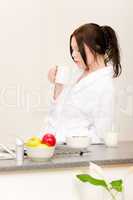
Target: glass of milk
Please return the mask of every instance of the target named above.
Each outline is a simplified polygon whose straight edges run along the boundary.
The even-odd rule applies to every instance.
[[[114,131],[109,131],[108,133],[107,131],[105,138],[104,139],[106,146],[111,147],[116,147],[118,144],[118,132]]]

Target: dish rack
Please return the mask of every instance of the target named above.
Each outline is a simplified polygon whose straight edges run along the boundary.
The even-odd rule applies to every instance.
[[[87,148],[72,148],[68,146],[64,143],[65,144],[60,144],[56,146],[55,151],[55,155],[78,155],[83,156],[83,155],[88,153],[91,151]]]
[[[9,148],[2,144],[0,144],[0,160],[14,159],[16,158],[16,154]]]

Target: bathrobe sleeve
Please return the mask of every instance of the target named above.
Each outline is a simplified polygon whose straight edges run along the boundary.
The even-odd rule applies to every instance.
[[[53,97],[53,95],[51,95],[50,102],[48,109],[48,113],[44,120],[43,119],[43,124],[41,128],[42,132],[44,133],[48,132],[56,135],[58,125],[58,121],[60,117],[62,108],[63,105],[67,94],[70,88],[70,86],[65,86],[63,90],[56,100]]]

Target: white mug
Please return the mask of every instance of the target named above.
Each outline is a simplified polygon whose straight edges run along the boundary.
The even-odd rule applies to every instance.
[[[65,84],[69,84],[68,83],[70,79],[70,68],[65,66],[57,66],[57,71],[55,79],[55,83]]]

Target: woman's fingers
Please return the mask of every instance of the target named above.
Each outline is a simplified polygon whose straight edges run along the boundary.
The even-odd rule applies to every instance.
[[[57,66],[55,66],[51,68],[48,73],[48,79],[51,83],[55,83],[55,79],[57,71]]]

